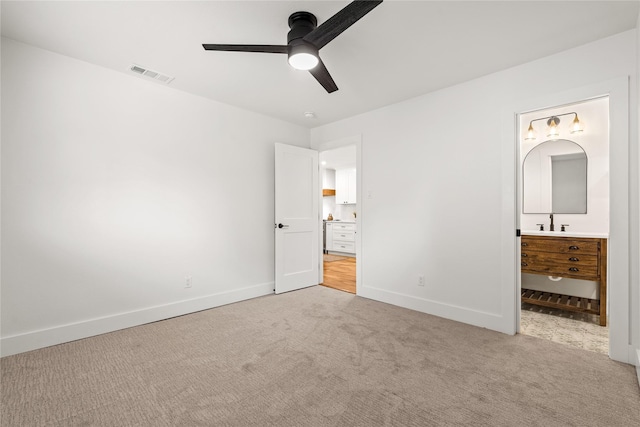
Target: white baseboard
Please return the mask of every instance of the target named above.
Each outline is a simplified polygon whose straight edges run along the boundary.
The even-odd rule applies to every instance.
[[[46,347],[102,334],[195,312],[274,293],[274,283],[270,282],[206,296],[143,309],[79,322],[5,337],[0,340],[0,353],[2,357]]]
[[[433,315],[455,321],[489,329],[507,334],[511,334],[511,322],[505,322],[503,316],[497,314],[484,312],[422,298],[381,289],[369,287],[364,287],[359,291],[358,295],[363,297]]]

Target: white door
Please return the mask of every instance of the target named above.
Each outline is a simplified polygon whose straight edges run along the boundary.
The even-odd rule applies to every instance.
[[[283,144],[275,144],[275,290],[276,294],[298,289],[318,284],[319,262],[319,185],[318,152],[311,150]]]

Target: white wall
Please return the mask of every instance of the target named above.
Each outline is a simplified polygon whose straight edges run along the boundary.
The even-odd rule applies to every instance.
[[[636,32],[630,31],[559,54],[312,130],[312,147],[355,134],[362,134],[362,188],[367,195],[361,207],[362,269],[361,295],[496,330],[514,333],[516,300],[515,173],[518,161],[515,155],[515,116],[513,107],[528,99],[535,99],[626,76],[631,76],[631,104],[637,106],[635,45]],[[630,125],[637,128],[637,109],[633,108]],[[426,287],[417,287],[418,275],[426,275]],[[638,157],[631,158],[631,169],[638,169]],[[633,317],[638,310],[637,298],[631,306]],[[628,347],[628,337],[624,331],[623,345]],[[634,264],[638,258],[637,252],[631,254]],[[622,148],[629,142],[621,137]],[[638,221],[637,212],[630,222]],[[631,284],[637,293],[637,281]],[[620,360],[628,357],[615,355]]]
[[[324,196],[323,199],[323,219],[327,219],[330,212],[334,220],[351,221],[355,220],[354,212],[358,212],[357,204],[344,204],[336,203],[336,196]]]
[[[10,354],[271,293],[274,279],[273,197],[274,142],[309,147],[309,130],[181,92],[141,78],[122,74],[43,50],[2,39],[2,355]],[[192,288],[185,289],[186,276],[192,276]]]

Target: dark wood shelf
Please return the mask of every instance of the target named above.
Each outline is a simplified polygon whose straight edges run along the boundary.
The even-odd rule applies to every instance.
[[[522,289],[521,297],[521,301],[531,304],[548,307],[556,308],[569,311],[586,313],[600,315],[600,302],[599,300],[559,294],[532,290],[528,289]]]

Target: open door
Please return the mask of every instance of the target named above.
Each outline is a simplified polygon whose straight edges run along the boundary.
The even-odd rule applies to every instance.
[[[319,264],[319,240],[318,151],[282,144],[275,144],[275,294],[291,291],[318,284]]]

